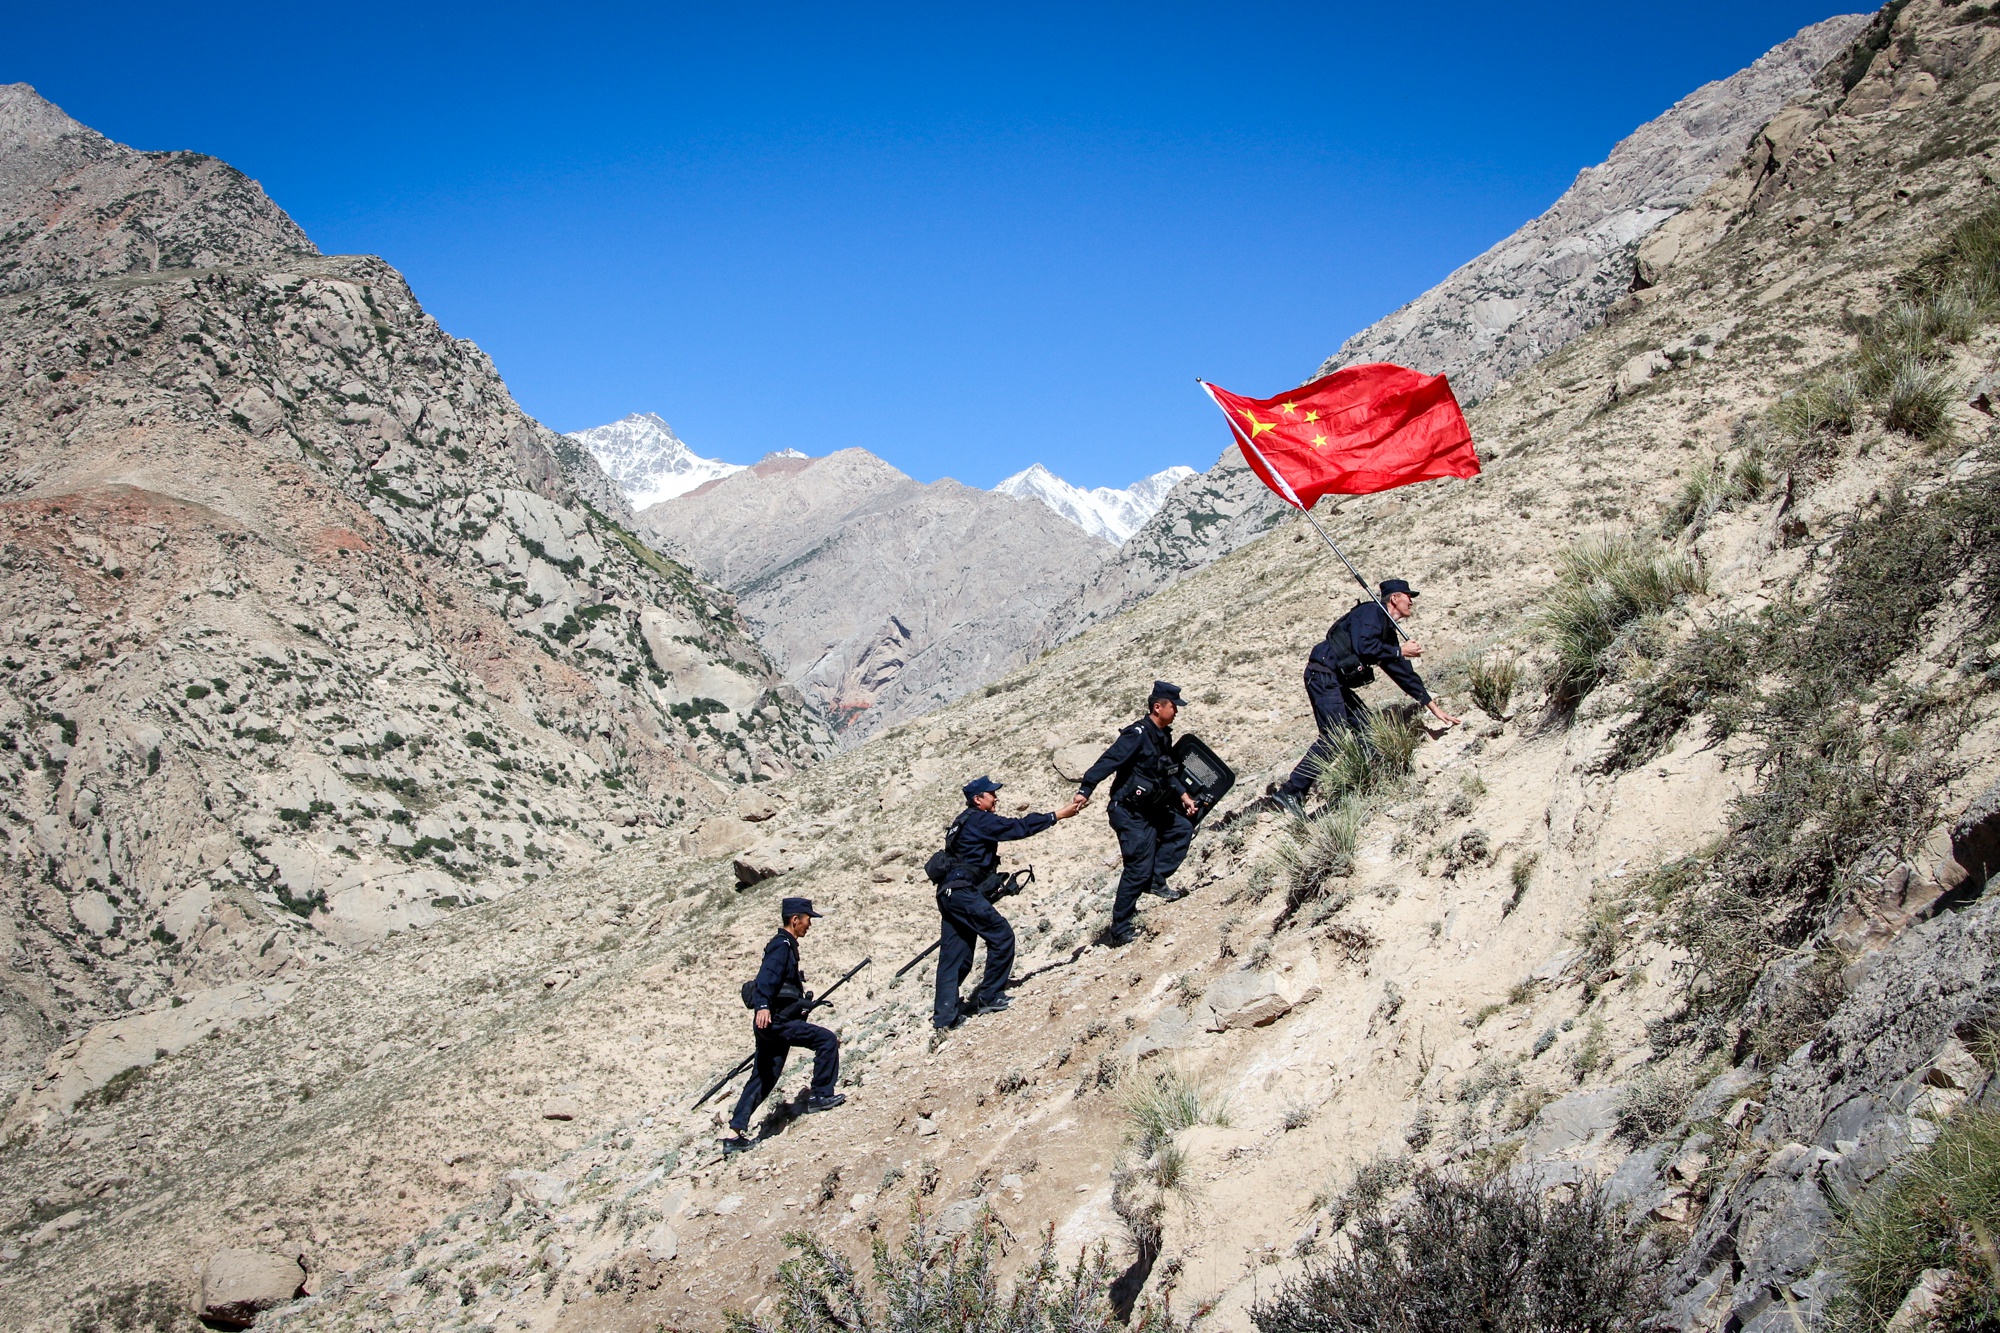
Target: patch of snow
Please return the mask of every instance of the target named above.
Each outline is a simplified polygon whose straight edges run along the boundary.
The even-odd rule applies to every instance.
[[[1170,467],[1122,489],[1100,487],[1087,491],[1068,483],[1037,463],[997,484],[995,492],[1039,501],[1090,534],[1122,546],[1162,505],[1167,495],[1181,480],[1196,475],[1194,469],[1184,466]]]
[[[742,470],[742,466],[697,456],[659,415],[651,413],[634,413],[617,422],[569,434],[592,454],[635,511],[693,490],[707,482]]]

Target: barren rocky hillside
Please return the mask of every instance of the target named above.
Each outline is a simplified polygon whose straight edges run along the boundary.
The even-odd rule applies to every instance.
[[[1357,1219],[1416,1172],[1606,1193],[1615,1235],[1662,1283],[1653,1307],[1677,1330],[1788,1329],[1840,1310],[1842,1229],[1994,1114],[2000,908],[1982,895],[1999,855],[2000,465],[1990,410],[2000,358],[2000,28],[1980,9],[1916,0],[1887,12],[1699,203],[1647,290],[1470,413],[1486,473],[1325,507],[1367,569],[1417,584],[1425,671],[1466,724],[1333,773],[1307,822],[1255,806],[1308,739],[1298,661],[1352,595],[1309,531],[1293,521],[979,692],[794,775],[740,790],[735,805],[305,973],[263,1013],[219,1017],[213,1033],[56,1109],[48,1093],[78,1076],[94,1037],[61,1051],[7,1119],[0,1303],[23,1328],[186,1327],[211,1257],[248,1248],[311,1294],[258,1320],[259,1328],[717,1329],[730,1308],[779,1324],[784,1233],[802,1227],[852,1257],[925,1210],[934,1233],[965,1234],[990,1209],[1015,1272],[1048,1226],[1063,1258],[1103,1241],[1130,1297],[1238,1331],[1359,1234]],[[1038,880],[1006,905],[1023,942],[1013,1009],[932,1041],[926,969],[891,980],[936,928],[919,870],[972,774],[1001,777],[1007,809],[1052,807],[1158,675],[1188,689],[1184,725],[1238,765],[1240,787],[1199,835],[1183,877],[1193,897],[1148,911],[1146,939],[1122,951],[1097,946],[1117,858],[1100,807],[1010,851]],[[794,1120],[778,1107],[754,1152],[725,1162],[693,1097],[741,1054],[748,1028],[735,993],[791,893],[828,911],[804,946],[813,985],[873,956],[832,1014],[845,1036],[845,1108]],[[1880,1328],[1923,1265],[1846,1292]],[[1970,1246],[1928,1283],[1978,1294],[1983,1262]]]
[[[1603,163],[1586,169],[1551,207],[1410,303],[1352,336],[1308,378],[1324,375],[1345,364],[1384,360],[1449,376],[1462,402],[1473,403],[1594,325],[1632,286],[1638,244],[1693,202],[1717,176],[1731,168],[1757,133],[1787,101],[1803,92],[1868,20],[1849,14],[1811,25],[1735,75],[1699,88],[1619,143]],[[1051,615],[1039,638],[1044,645],[1059,643],[1265,533],[1282,518],[1283,505],[1251,474],[1232,445],[1209,471],[1182,482],[1156,515]]]
[[[200,1036],[220,1015],[264,1011],[292,993],[301,968],[537,879],[814,759],[831,738],[799,695],[782,687],[725,596],[636,540],[630,515],[582,452],[520,414],[483,353],[442,333],[391,268],[370,257],[322,257],[253,183],[213,160],[112,145],[18,85],[0,90],[10,294],[0,312],[0,568],[0,808],[5,814],[0,880],[0,1087],[20,1093],[51,1052],[92,1024],[126,1015],[123,1053],[37,1103],[60,1109],[88,1086]]]
[[[646,534],[736,595],[744,615],[785,675],[833,720],[846,744],[927,712],[1025,662],[1043,617],[1115,549],[1035,499],[978,490],[947,479],[921,484],[863,449],[846,449],[821,458],[775,456],[643,511],[639,520]]]

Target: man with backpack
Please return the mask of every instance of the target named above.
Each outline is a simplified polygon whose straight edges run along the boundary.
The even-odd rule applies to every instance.
[[[983,775],[962,787],[967,808],[954,819],[939,857],[943,863],[937,893],[941,930],[934,1003],[934,1027],[940,1030],[958,1027],[967,1017],[1004,1010],[1011,1004],[1003,989],[1011,973],[1015,950],[1013,927],[994,906],[985,890],[998,865],[998,842],[1029,838],[1078,813],[1086,802],[1080,796],[1053,813],[1032,813],[1014,819],[995,812],[1001,784]],[[959,988],[969,971],[978,940],[985,940],[987,955],[982,981],[968,1002],[960,1003]]]
[[[723,1141],[724,1153],[735,1153],[753,1145],[747,1134],[752,1114],[777,1084],[792,1045],[806,1047],[814,1053],[813,1076],[805,1107],[806,1112],[829,1111],[847,1100],[835,1090],[839,1067],[839,1039],[834,1032],[804,1020],[811,999],[804,987],[798,944],[809,931],[811,920],[821,917],[808,898],[786,897],[781,902],[782,927],[767,944],[757,977],[743,986],[743,1002],[753,1010],[754,1066],[729,1123],[734,1136]]]
[[[1380,598],[1362,601],[1331,625],[1325,638],[1311,650],[1303,678],[1318,730],[1317,738],[1285,783],[1272,794],[1280,805],[1293,815],[1303,814],[1302,800],[1331,756],[1340,731],[1362,732],[1368,724],[1369,708],[1356,691],[1373,681],[1377,665],[1411,698],[1448,726],[1458,724],[1431,696],[1410,660],[1420,657],[1424,649],[1415,641],[1400,642],[1390,617],[1399,622],[1410,616],[1417,593],[1404,579],[1392,578],[1379,584]]]
[[[1107,815],[1119,842],[1124,867],[1114,897],[1108,942],[1119,948],[1137,939],[1136,913],[1139,894],[1148,892],[1170,902],[1186,897],[1186,891],[1169,888],[1167,882],[1184,860],[1193,836],[1197,804],[1186,789],[1173,749],[1172,727],[1181,702],[1179,686],[1156,680],[1147,702],[1147,715],[1127,727],[1080,779],[1077,798],[1086,801],[1099,783],[1114,777]]]

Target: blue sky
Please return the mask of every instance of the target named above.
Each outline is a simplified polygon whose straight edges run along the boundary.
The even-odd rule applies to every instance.
[[[84,34],[73,10],[45,5],[13,11],[0,81],[27,81],[81,121],[135,147],[212,152],[254,175],[326,251],[378,253],[400,268],[443,327],[489,351],[523,407],[560,431],[657,410],[701,453],[750,462],[769,449],[867,447],[915,476],[988,485],[1036,460],[1082,485],[1120,485],[1175,462],[1207,467],[1227,440],[1194,375],[1258,396],[1298,383],[1348,335],[1413,296],[1541,210],[1625,134],[1703,82],[1730,74],[1806,24],[1856,6],[1814,1],[1492,5],[1436,0],[1422,5],[701,6],[97,5]]]

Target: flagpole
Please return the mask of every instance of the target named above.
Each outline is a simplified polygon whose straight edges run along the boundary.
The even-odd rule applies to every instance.
[[[1302,503],[1286,478],[1268,460],[1215,397],[1212,386],[1197,376],[1197,381],[1222,413],[1239,443],[1259,460],[1270,475],[1277,478],[1283,487],[1283,497],[1302,513],[1314,529],[1323,539],[1371,601],[1380,607],[1399,640],[1407,642],[1408,637],[1377,593],[1367,582],[1307,506]]]

